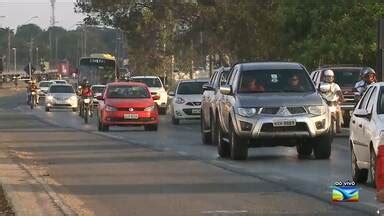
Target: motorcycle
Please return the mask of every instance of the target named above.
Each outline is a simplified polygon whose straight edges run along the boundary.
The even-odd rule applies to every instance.
[[[341,127],[341,108],[339,102],[339,96],[335,94],[325,94],[328,93],[330,88],[330,84],[326,83],[322,83],[320,87],[320,91],[321,95],[326,102],[328,106],[329,111],[331,114],[331,131],[333,135],[334,135],[340,131]]]
[[[91,109],[92,104],[91,101],[92,103],[92,98],[90,97],[86,97],[83,99],[83,103],[82,108],[83,108],[82,112],[82,116],[84,119],[85,124],[87,124],[89,119],[92,115],[92,107]]]
[[[30,104],[30,108],[33,109],[34,109],[35,105],[36,107],[37,100],[36,102],[37,97],[37,93],[36,91],[32,91],[31,93]]]

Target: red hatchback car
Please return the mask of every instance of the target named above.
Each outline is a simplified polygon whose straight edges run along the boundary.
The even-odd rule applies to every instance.
[[[133,82],[115,82],[107,85],[103,95],[96,98],[100,100],[98,114],[98,131],[108,131],[110,126],[144,126],[146,131],[156,131],[159,123],[157,104],[153,101],[159,99],[158,96],[151,97],[150,92],[145,84]]]

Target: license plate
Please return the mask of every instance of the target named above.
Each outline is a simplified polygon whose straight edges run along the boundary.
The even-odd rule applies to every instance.
[[[291,119],[276,119],[278,120],[273,120],[273,126],[276,127],[281,127],[294,126],[296,125],[296,121]]]
[[[199,109],[192,109],[192,113],[195,114],[200,114],[201,112],[201,110]]]
[[[138,119],[139,117],[139,115],[137,114],[124,114],[124,119]]]

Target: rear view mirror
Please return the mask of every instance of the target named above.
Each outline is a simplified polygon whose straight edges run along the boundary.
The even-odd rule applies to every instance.
[[[175,92],[173,91],[171,91],[167,94],[170,96],[175,96]]]
[[[102,95],[99,95],[95,98],[98,100],[104,100],[104,99]]]
[[[152,96],[152,99],[155,100],[159,100],[160,98],[160,96],[159,95],[156,95]]]

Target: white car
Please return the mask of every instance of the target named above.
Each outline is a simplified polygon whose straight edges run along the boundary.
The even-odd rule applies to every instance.
[[[365,93],[355,108],[350,121],[350,136],[349,140],[351,148],[352,177],[355,182],[361,183],[365,183],[369,178],[371,183],[374,185],[375,168],[376,162],[376,157],[379,145],[383,144],[384,138],[384,82],[380,82],[369,86]]]
[[[78,107],[78,99],[76,94],[75,91],[71,85],[67,84],[52,84],[49,89],[47,95],[45,99],[45,111],[48,112],[52,109],[55,108],[72,109],[73,112],[76,112]]]
[[[50,86],[51,85],[54,83],[50,81],[40,81],[38,84],[39,90],[38,88],[38,93],[40,97],[45,97],[47,93]]]
[[[155,100],[159,108],[159,113],[162,114],[166,114],[166,112],[168,104],[168,95],[161,80],[158,76],[133,76],[135,77],[131,77],[131,81],[144,83],[148,86],[152,96],[157,95],[161,96],[159,100]]]
[[[201,109],[202,96],[203,92],[203,85],[209,82],[207,80],[184,80],[179,82],[174,93],[170,92],[170,96],[174,96],[171,104],[172,124],[178,125],[181,119],[200,119]]]
[[[50,80],[50,82],[53,82],[55,84],[67,84],[69,83],[65,80]]]
[[[99,103],[99,101],[97,99],[98,96],[102,96],[104,92],[106,86],[104,85],[92,85],[91,88],[92,93],[93,91],[94,100],[93,98],[93,103],[94,107],[97,107]]]

